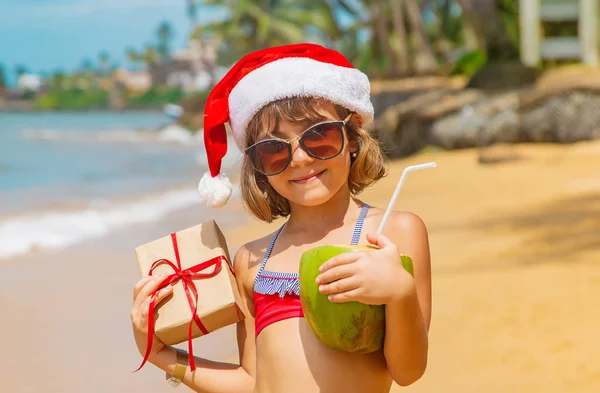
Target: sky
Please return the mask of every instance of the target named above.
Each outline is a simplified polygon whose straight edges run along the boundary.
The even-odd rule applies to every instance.
[[[168,20],[176,30],[173,42],[174,49],[185,48],[187,35],[190,31],[190,23],[186,13],[186,0],[0,0],[0,64],[4,64],[10,86],[15,82],[15,70],[18,65],[24,65],[30,72],[39,73],[43,72],[50,73],[58,69],[70,71],[79,67],[86,57],[96,62],[101,51],[107,50],[113,62],[121,66],[127,66],[125,52],[128,47],[141,48],[154,40],[156,28],[161,21]],[[224,11],[218,8],[204,7],[198,11],[198,19],[200,23],[225,18]]]

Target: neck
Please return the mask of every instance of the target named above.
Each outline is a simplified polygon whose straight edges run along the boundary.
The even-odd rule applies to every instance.
[[[335,195],[326,202],[317,206],[304,206],[296,204],[291,204],[291,213],[286,228],[295,232],[309,231],[316,235],[317,233],[322,232],[326,233],[336,228],[343,226],[345,221],[357,218],[363,204],[351,196],[350,189],[346,186],[340,189]]]

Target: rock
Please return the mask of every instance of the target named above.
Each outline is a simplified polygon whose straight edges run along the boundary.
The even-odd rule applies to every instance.
[[[503,62],[495,62],[486,64],[475,73],[466,86],[467,88],[488,89],[499,89],[503,90],[510,89],[519,89],[527,85],[532,85],[536,80],[538,76],[535,70],[527,67],[518,61],[507,61]]]
[[[530,87],[498,92],[470,89],[458,90],[438,89],[421,93],[389,107],[374,122],[374,133],[380,140],[389,157],[399,157],[409,155],[417,152],[426,146],[437,146],[446,150],[490,146],[496,144],[529,142],[568,143],[592,139],[600,137],[600,88],[596,91],[588,88],[572,88],[553,95],[546,89],[543,93]],[[566,89],[566,81],[562,86]]]
[[[535,142],[569,143],[596,138],[600,123],[600,93],[596,93],[581,91],[573,91],[551,97],[526,110],[522,110],[520,121],[521,132],[523,141]]]
[[[385,112],[389,107],[417,96],[425,93],[437,90],[457,91],[463,89],[467,81],[464,77],[424,76],[413,77],[390,80],[373,80],[371,83],[371,93],[376,117]]]
[[[512,142],[519,139],[519,119],[516,111],[519,103],[519,96],[517,92],[508,92],[494,96],[483,98],[474,105],[465,107],[462,112],[442,118],[433,125],[432,134],[433,142],[447,149],[466,148],[480,146],[485,146],[500,142]]]
[[[432,123],[445,115],[454,113],[473,103],[482,96],[478,91],[470,89],[456,91],[445,89],[437,89],[432,91],[418,94],[389,108],[374,122],[374,133],[380,140],[386,153],[391,157],[397,157],[415,153],[425,146],[431,144],[437,144],[431,138]]]

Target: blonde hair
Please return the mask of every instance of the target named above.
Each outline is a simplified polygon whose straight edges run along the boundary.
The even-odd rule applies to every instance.
[[[378,142],[365,130],[361,126],[359,116],[354,116],[345,124],[349,143],[358,143],[357,156],[352,161],[348,179],[348,185],[352,195],[357,195],[367,187],[383,177],[387,174],[387,161]],[[248,147],[276,130],[280,121],[283,120],[294,124],[309,125],[326,120],[316,109],[314,98],[300,97],[275,101],[262,108],[248,124],[244,147]],[[255,170],[252,165],[248,156],[244,155],[242,165],[240,183],[243,202],[255,217],[269,223],[279,217],[287,217],[290,213],[290,206],[288,200],[277,193],[269,183],[267,176]],[[336,113],[340,119],[345,119],[352,111],[335,104]]]

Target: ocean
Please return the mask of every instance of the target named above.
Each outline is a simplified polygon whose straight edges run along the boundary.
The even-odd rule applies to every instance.
[[[102,236],[119,227],[139,222],[156,220],[172,211],[198,203],[197,184],[207,167],[201,131],[194,136],[170,122],[170,118],[159,112],[0,112],[0,260],[37,249],[64,247],[92,237]],[[239,164],[240,155],[232,142],[223,164],[226,171]]]

